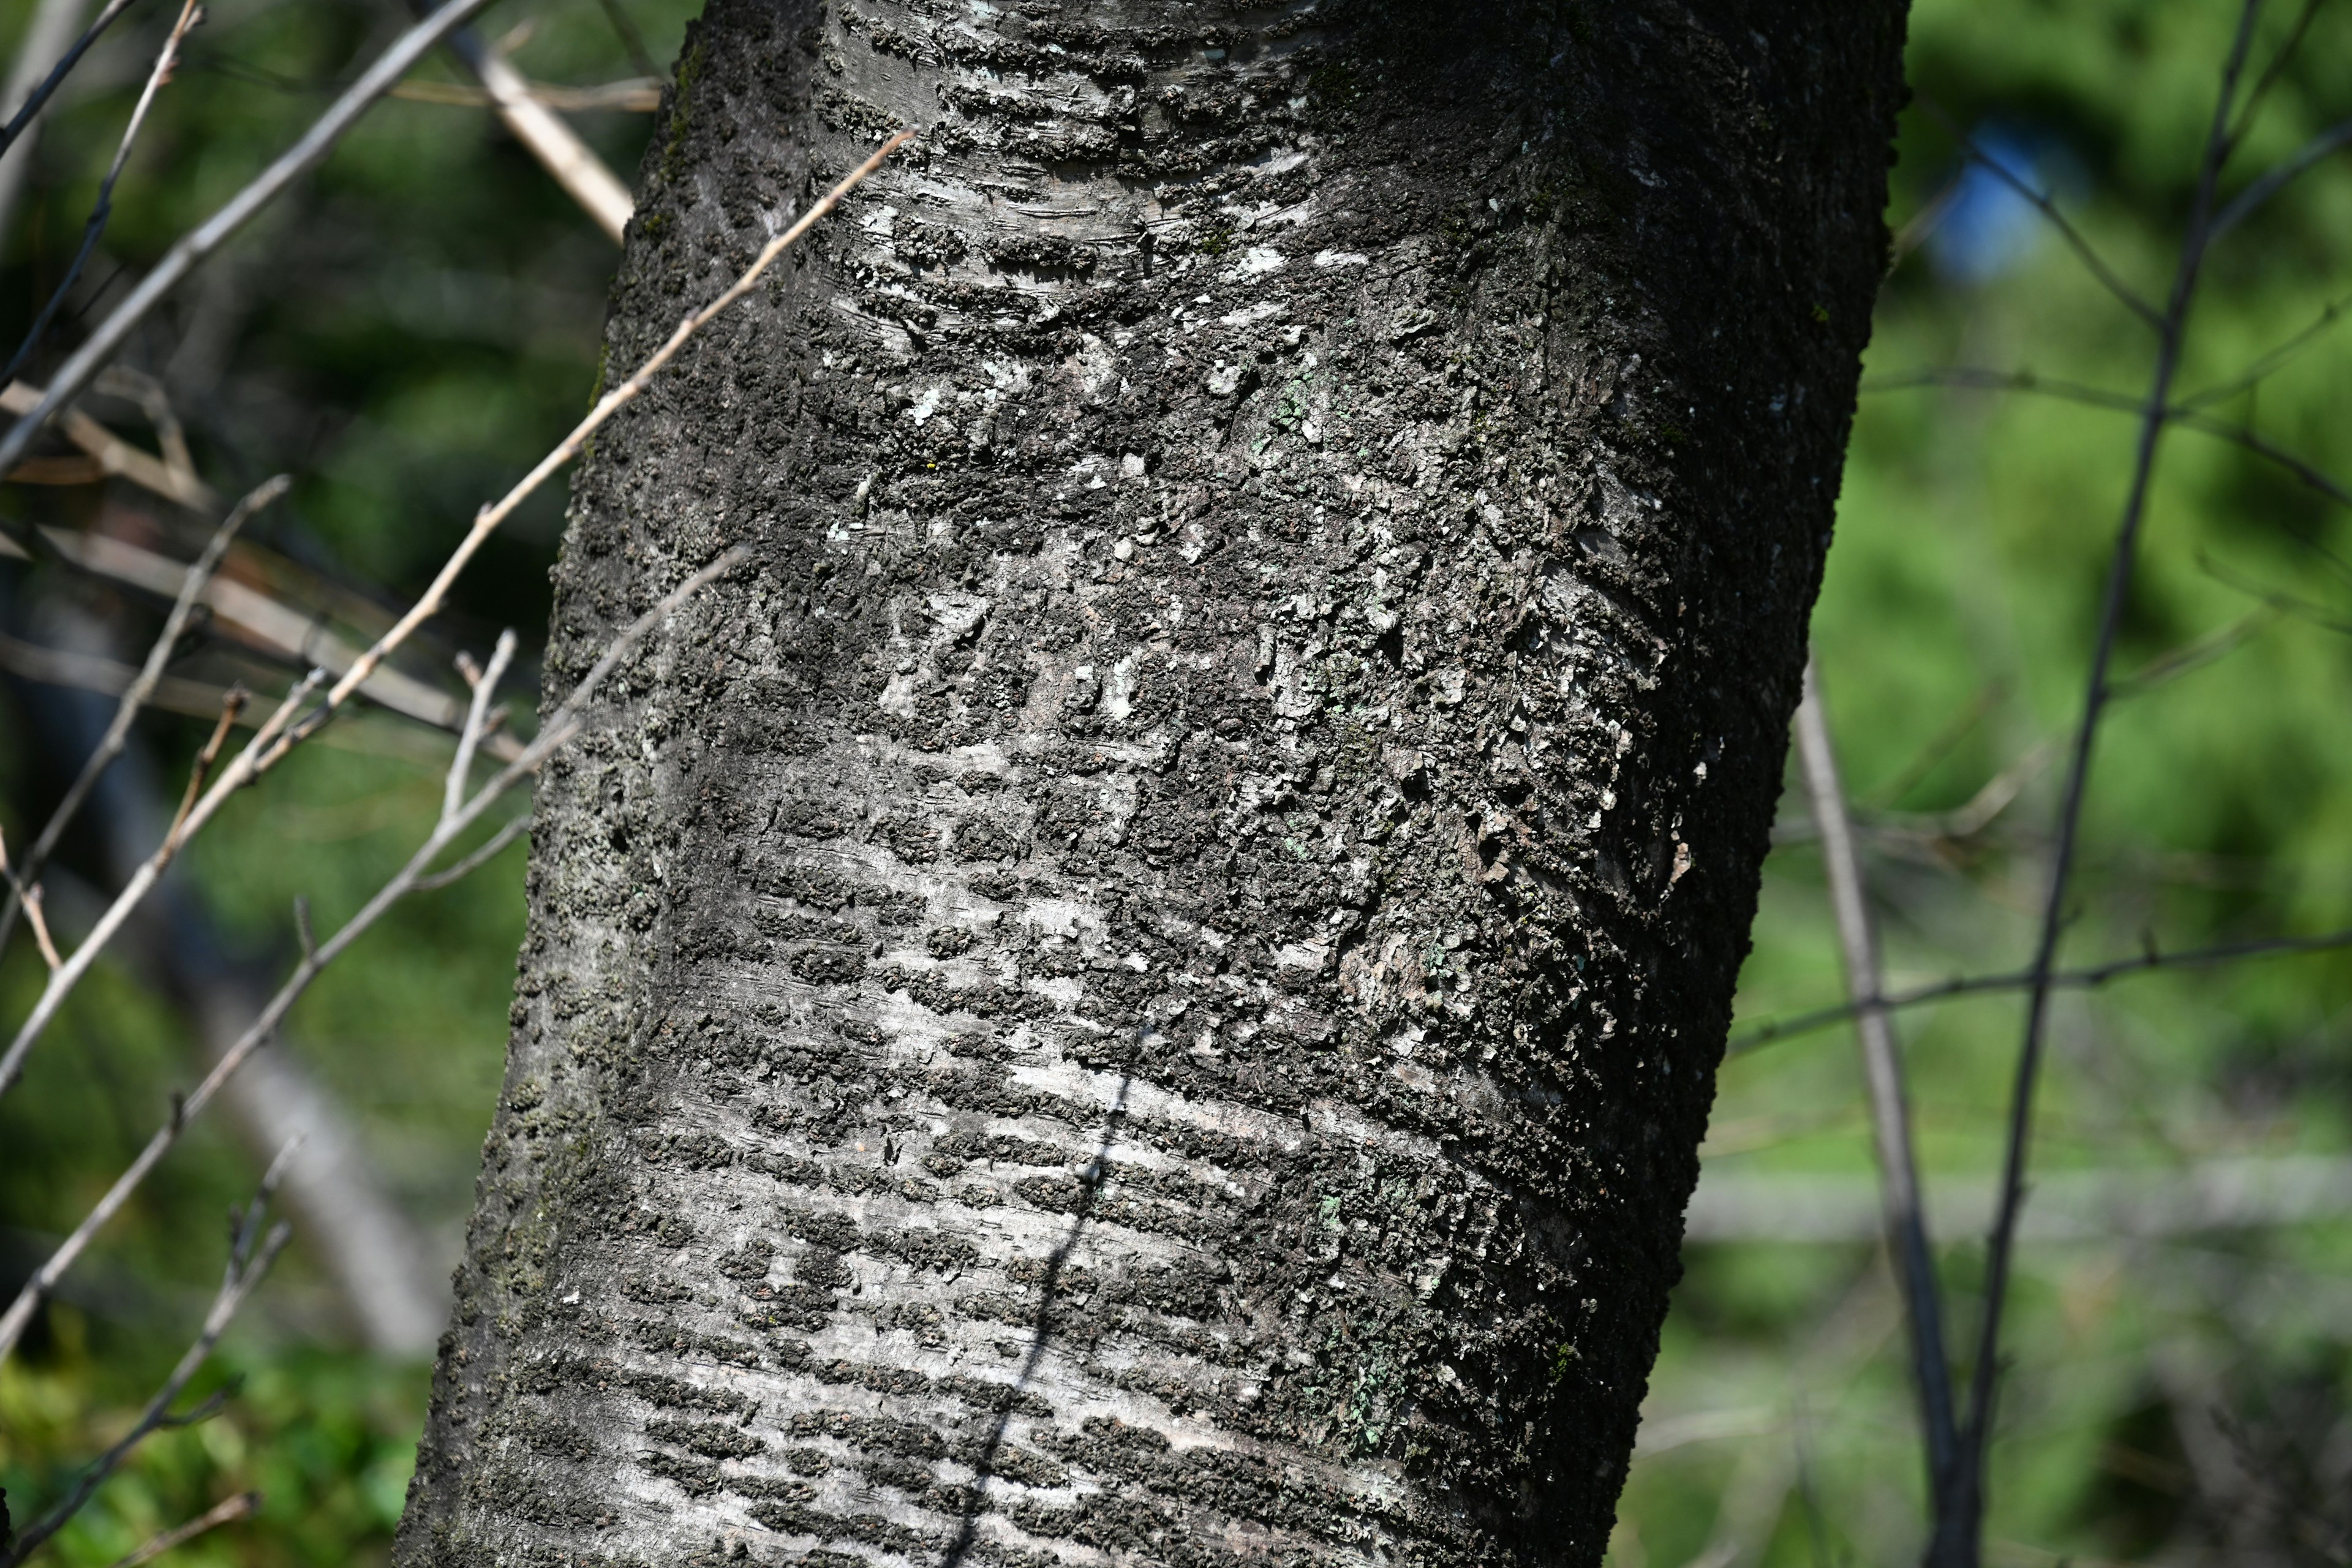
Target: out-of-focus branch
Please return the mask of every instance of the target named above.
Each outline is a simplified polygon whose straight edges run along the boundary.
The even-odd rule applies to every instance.
[[[657,78],[650,75],[583,87],[525,81],[525,95],[533,102],[557,111],[578,112],[604,110],[650,114],[658,108],[661,84]],[[488,89],[433,80],[416,80],[399,83],[388,95],[395,99],[456,107],[489,108],[498,102]]]
[[[244,633],[266,650],[303,666],[314,665],[335,676],[345,673],[359,660],[362,651],[322,628],[316,618],[241,582],[217,575],[203,588],[202,597],[221,623]],[[100,534],[52,529],[44,532],[55,551],[70,564],[97,575],[152,593],[164,593],[183,571],[177,562],[127,542]],[[465,707],[446,692],[394,668],[377,668],[362,689],[362,695],[398,713],[453,732],[462,724]]]
[[[236,1218],[226,1273],[199,1333],[129,1432],[88,1468],[71,1491],[20,1534],[13,1549],[0,1558],[0,1568],[11,1568],[26,1560],[69,1521],[146,1436],[165,1426],[185,1425],[209,1415],[212,1402],[185,1415],[173,1415],[171,1407],[210,1355],[233,1318],[267,1273],[291,1234],[283,1222],[261,1230],[267,1206],[295,1149],[289,1144],[272,1163],[254,1198]]]
[[[2352,143],[2352,120],[2346,120],[2327,128],[2247,187],[2213,220],[2209,243],[2218,240],[2296,177],[2334,153]]]
[[[1900,391],[1936,386],[2016,392],[2043,395],[2099,408],[2147,416],[2145,402],[2126,395],[2024,372],[2008,372],[1973,367],[1949,367],[1866,382],[1859,389],[1864,393]],[[2352,489],[2309,462],[2288,452],[2242,425],[2233,425],[2201,411],[2201,403],[2184,402],[2165,407],[2154,416],[2160,423],[2176,425],[2230,443],[2287,470],[2304,484],[2338,504],[2352,507]]]
[[[1927,1229],[1900,1058],[1881,992],[1879,956],[1858,847],[1854,841],[1813,660],[1808,658],[1795,723],[1800,758],[1821,837],[1822,858],[1863,1056],[1874,1140],[1886,1240],[1906,1304],[1927,1465],[1933,1533],[1939,1542],[1957,1529],[1952,1487],[1958,1436],[1937,1282]]]
[[[33,132],[47,102],[96,38],[126,9],[132,0],[110,0],[95,21],[68,47],[67,42],[84,0],[38,0],[0,94],[0,109],[11,116],[5,128],[0,128],[0,240],[4,238],[31,163]]]
[[[61,433],[91,458],[102,474],[121,477],[190,510],[207,513],[217,509],[218,497],[197,479],[192,468],[184,468],[140,449],[79,409],[68,409],[58,420]],[[42,405],[44,391],[16,381],[0,387],[0,411],[27,416]],[[22,464],[9,477],[21,475]],[[7,544],[0,538],[0,549]]]
[[[36,351],[81,276],[111,216],[113,192],[157,94],[171,77],[186,35],[203,16],[197,0],[183,0],[181,12],[159,52],[121,138],[115,156],[102,179],[79,246],[65,274],[37,313],[21,343],[0,373],[0,383],[9,383]]]
[[[635,204],[630,192],[604,163],[539,97],[495,44],[468,26],[453,30],[447,43],[481,84],[504,124],[616,245],[620,242]]]
[[[2042,1245],[2110,1244],[2336,1221],[2352,1213],[2352,1160],[2322,1154],[2215,1158],[2179,1167],[2058,1171],[2037,1178],[2035,1205],[2019,1229],[2020,1240]],[[1883,1204],[1873,1181],[1849,1176],[1731,1173],[1714,1165],[1704,1172],[1685,1217],[1685,1241],[1696,1244],[1765,1241],[1841,1245],[1869,1244],[1883,1235]],[[1980,1230],[1991,1221],[1999,1193],[1989,1182],[1940,1177],[1927,1206],[1933,1226],[1948,1235]]]
[[[160,1533],[116,1562],[111,1568],[136,1568],[222,1525],[248,1517],[257,1510],[262,1500],[259,1491],[248,1491],[231,1497],[197,1518]]]
[[[194,610],[197,599],[246,520],[283,494],[291,480],[280,474],[245,496],[215,532],[196,562],[185,568],[169,615],[135,680],[123,693],[107,730],[27,853],[19,875],[26,884],[33,881],[104,771],[121,752],[137,714],[152,698]],[[0,952],[5,952],[18,905],[13,889],[5,908],[0,908]]]
[[[83,1220],[24,1286],[0,1320],[0,1363],[19,1342],[36,1310],[96,1235],[117,1213],[237,1068],[276,1033],[288,1013],[317,977],[425,878],[433,863],[501,797],[536,773],[552,752],[577,733],[581,714],[604,679],[635,646],[701,587],[743,561],[746,552],[736,546],[693,574],[614,638],[610,647],[551,715],[530,748],[472,796],[457,814],[444,818],[404,866],[332,937],[306,949],[300,963],[251,1026],[188,1094],[176,1100],[171,1116]],[[76,952],[76,960],[92,949],[88,939]]]

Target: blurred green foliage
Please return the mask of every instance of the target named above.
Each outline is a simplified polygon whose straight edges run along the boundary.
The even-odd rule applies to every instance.
[[[1912,241],[1883,293],[1815,641],[1896,985],[2014,966],[2027,952],[2048,854],[2060,740],[2073,723],[2136,429],[2129,416],[2034,393],[1905,384],[1920,371],[1968,365],[2140,393],[2152,340],[2053,235],[1967,184],[1946,118],[2030,163],[2124,279],[2163,296],[2235,7],[2210,0],[1919,0],[1890,224]],[[207,474],[226,488],[285,468],[298,489],[257,531],[269,548],[365,597],[413,595],[478,505],[554,440],[588,396],[612,248],[482,110],[394,100],[190,289],[132,356],[173,386]],[[2352,542],[2336,509],[2243,447],[2183,430],[2166,443],[2117,668],[2172,669],[2116,706],[2099,746],[2069,959],[2352,925]],[[1994,1562],[2347,1561],[2352,1443],[2352,1223],[2027,1248],[2013,1304],[1990,1534]],[[1895,1296],[1877,1248],[1757,1239],[1690,1247],[1611,1559],[1619,1567],[1894,1562],[1916,1552],[1922,1488]],[[2352,1151],[2351,955],[2164,973],[2059,1002],[2035,1168],[2176,1172],[2217,1156]],[[353,1563],[383,1555],[422,1413],[423,1373],[357,1353],[299,1242],[207,1379],[246,1378],[219,1418],[155,1438],[58,1545],[60,1562],[93,1564],[248,1486],[268,1495],[261,1514],[184,1551],[182,1563]],[[302,1004],[287,1043],[353,1109],[394,1189],[453,1257],[497,1080],[520,905],[520,852],[398,912]],[[0,1372],[0,1478],[21,1511],[121,1429],[182,1345],[221,1264],[221,1215],[255,1179],[248,1153],[205,1123],[104,1240],[26,1354]],[[132,164],[80,309],[105,299],[278,148],[403,21],[390,0],[222,0]],[[86,989],[0,1113],[0,1233],[9,1271],[72,1224],[190,1078],[195,1048],[172,1007],[121,967]],[[284,965],[297,892],[332,927],[422,837],[438,795],[431,749],[311,750],[202,839],[186,875],[247,962]],[[2352,293],[2352,170],[2340,156],[2306,174],[2215,254],[2194,321],[2182,390],[2225,384]],[[1792,1173],[1868,1177],[1871,1154],[1852,1038],[1839,1028],[1776,1041],[1727,1062],[1706,1156],[1708,1181]],[[84,69],[40,143],[38,178],[0,257],[0,335],[11,339],[62,268],[165,14],[150,0]],[[1903,1015],[1924,1160],[1937,1190],[1983,1189],[1995,1158],[2020,1023],[2016,998],[1995,995]],[[1734,1031],[1843,994],[1820,870],[1791,789]],[[2210,412],[2332,468],[2352,375],[2352,343],[2326,330]],[[2224,191],[2351,111],[2352,17],[2329,5],[2268,89]],[[479,653],[498,626],[540,628],[561,502],[551,490],[528,508],[463,583],[449,637]],[[537,79],[587,84],[632,75],[629,50],[595,0],[511,0],[488,20]],[[57,787],[0,699],[0,824],[21,844]],[[1981,1249],[1967,1234],[1942,1238],[1954,1344],[1969,1343]],[[592,113],[573,120],[625,178],[635,171],[650,118]],[[667,62],[691,9],[680,0],[618,0]],[[0,964],[0,1016],[19,1016],[39,976],[23,942]],[[6,504],[78,521],[89,495],[17,488]],[[200,727],[163,721],[157,742],[176,771]],[[2274,5],[2258,35],[2265,61],[2298,13]],[[2015,793],[1979,823],[1956,814]]]

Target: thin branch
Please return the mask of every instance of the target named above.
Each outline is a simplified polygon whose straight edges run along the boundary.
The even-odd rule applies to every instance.
[[[92,384],[97,393],[128,401],[138,406],[154,429],[167,468],[187,485],[196,484],[194,458],[186,440],[184,428],[173,406],[168,391],[156,377],[127,366],[114,365],[102,372]]]
[[[2052,972],[2047,980],[2052,989],[2085,990],[2099,988],[2116,979],[2160,970],[2201,968],[2251,959],[2331,952],[2352,948],[2352,929],[2309,937],[2263,939],[2169,952],[2155,951],[2092,966]],[[1891,1012],[1970,995],[2028,990],[2035,978],[2032,969],[1963,977],[1882,996],[1875,1005]],[[1861,1010],[1857,1003],[1850,1002],[1819,1008],[1764,1023],[1729,1040],[1726,1057],[1743,1055],[1769,1044],[1837,1026],[1855,1018]]]
[[[322,160],[367,109],[446,35],[488,4],[488,0],[446,0],[438,10],[404,33],[290,148],[199,226],[178,241],[57,373],[40,403],[0,437],[0,475],[12,470],[49,420],[84,391],[154,307],[194,268],[301,175]],[[37,548],[34,540],[20,533],[16,542],[27,549]]]
[[[0,384],[12,381],[43,340],[57,314],[79,281],[111,216],[113,192],[158,91],[170,79],[184,37],[204,15],[197,0],[184,0],[182,10],[160,50],[123,132],[111,164],[103,178],[79,248],[64,276],[38,312],[26,336],[0,374]]]
[[[150,454],[120,437],[78,408],[69,408],[58,418],[61,433],[93,460],[100,475],[123,478],[183,507],[205,514],[216,510],[219,499],[189,469]],[[0,412],[26,415],[40,405],[44,392],[19,381],[0,384]],[[30,464],[43,459],[30,459],[8,472],[9,479],[24,479]],[[4,535],[0,535],[0,553],[24,553]]]
[[[254,781],[326,725],[396,647],[438,609],[456,578],[504,518],[581,449],[592,434],[638,395],[697,331],[751,289],[775,259],[910,138],[908,132],[889,138],[787,229],[770,241],[732,285],[702,309],[686,317],[665,343],[625,381],[602,397],[572,432],[497,503],[483,510],[419,601],[345,670],[317,706],[296,721],[291,714],[324,675],[317,670],[297,688],[189,813],[180,842],[198,832],[231,795]],[[178,844],[167,842],[133,876],[75,952],[51,977],[0,1059],[0,1096],[21,1079],[25,1057],[100,952],[166,870]],[[509,770],[539,752],[550,736],[544,731]],[[478,3],[474,0],[448,0],[436,18]],[[12,441],[26,428],[22,420],[7,439]],[[0,442],[0,468],[5,468],[5,442]]]
[[[245,640],[304,668],[316,665],[339,677],[357,661],[362,650],[325,629],[322,611],[296,606],[235,578],[216,577],[203,588],[202,598],[215,614],[215,624],[241,633]],[[43,536],[59,557],[76,570],[150,593],[172,592],[181,581],[182,565],[172,558],[107,535],[45,528]],[[362,694],[390,710],[453,733],[462,725],[464,706],[440,689],[394,668],[380,667],[373,671]]]
[[[2044,377],[2032,371],[2011,372],[1975,366],[1930,367],[1895,376],[1865,378],[1858,389],[1861,393],[1883,393],[1939,387],[2032,393],[2110,410],[2140,413],[2144,405],[2142,398],[2069,381]]]
[[[1987,1268],[1965,1437],[1957,1470],[1955,1497],[1962,1531],[1934,1560],[1940,1568],[1974,1568],[1979,1560],[1984,1507],[1983,1477],[1997,1390],[2000,1345],[2032,1133],[2034,1092],[2046,1038],[2047,1007],[2098,726],[2111,693],[2108,674],[2135,567],[2138,540],[2179,365],[2185,328],[2210,239],[2213,196],[2228,150],[2231,110],[2262,0],[2244,0],[2232,47],[2223,68],[2171,293],[2158,326],[2158,342],[2127,495],[2111,558],[2079,726],[2065,782],[2047,894],[2032,964],[2024,1027],[2011,1101],[1999,1206],[1988,1246]]]
[[[2054,227],[2098,282],[2152,330],[2161,328],[2162,321],[2156,309],[2122,280],[2046,195],[2037,190],[1997,160],[1986,154],[1931,97],[1920,92],[1916,100],[1931,117],[1960,144],[1969,159],[1988,170],[2034,207]]]
[[[421,892],[437,890],[462,879],[490,860],[532,826],[531,814],[524,813],[508,821],[484,844],[446,869],[422,878],[416,882],[415,891]]]
[[[578,733],[584,708],[623,658],[692,595],[746,559],[747,552],[738,545],[694,574],[615,637],[610,647],[551,714],[530,747],[473,795],[456,816],[442,820],[411,858],[341,929],[305,955],[250,1026],[218,1058],[195,1088],[175,1100],[171,1115],[125,1171],[58,1247],[26,1281],[0,1320],[0,1363],[11,1353],[40,1305],[97,1234],[117,1214],[234,1070],[272,1037],[315,978],[354,943],[397,901],[415,890],[436,859],[499,799],[538,771],[551,754]]]
[[[591,436],[623,407],[639,396],[651,380],[702,327],[751,290],[774,260],[912,136],[902,131],[887,141],[782,233],[769,241],[738,279],[708,305],[686,317],[663,345],[620,384],[605,394],[568,436],[497,503],[481,510],[468,533],[415,605],[341,679],[326,699],[329,708],[338,705],[390,650],[424,621],[437,613],[449,586],[488,536],[520,502],[577,454]],[[6,450],[0,444],[0,468],[5,468]]]
[[[0,131],[0,153],[5,153],[37,115],[92,44],[135,0],[111,0],[64,54]]]
[[[247,1491],[230,1498],[197,1518],[159,1534],[118,1561],[111,1568],[136,1568],[224,1524],[248,1517],[257,1510],[263,1497],[258,1491]]]
[[[195,562],[185,569],[176,598],[133,683],[122,693],[108,728],[26,855],[21,875],[27,882],[36,878],[96,784],[125,747],[133,721],[152,696],[193,614],[195,604],[238,531],[254,514],[283,495],[291,483],[288,476],[280,475],[264,482],[242,499],[215,531]],[[0,952],[4,952],[17,910],[12,891],[5,907],[0,907]]]
[[[621,0],[599,0],[602,7],[638,71],[646,78],[659,78],[663,73],[647,47],[642,33],[626,11]]]
[[[443,817],[444,821],[460,808],[478,745],[483,734],[485,721],[494,691],[512,659],[517,647],[516,634],[509,628],[500,634],[488,668],[478,675],[469,675],[473,685],[473,695],[456,752],[446,779]]]
[[[176,840],[169,840],[142,865],[69,957],[53,973],[5,1052],[0,1054],[0,1094],[4,1094],[21,1079],[24,1057],[61,1007],[66,997],[167,869],[178,847],[194,836],[234,792],[257,778],[263,768],[262,756],[293,721],[302,704],[325,679],[325,672],[314,669],[292,688],[271,717],[260,726],[233,763],[184,818]]]
[[[1954,367],[1927,370],[1863,384],[1859,390],[1864,393],[1914,390],[1935,385],[2030,393],[2144,417],[2150,414],[2144,401],[2125,395],[2067,381],[2048,379],[2031,372],[2007,372],[1974,367]],[[2182,403],[2158,410],[2154,417],[2237,446],[2287,470],[2305,485],[2340,505],[2352,506],[2352,490],[2313,465],[2255,434],[2249,426],[2223,422]]]
[[[2352,621],[2329,608],[2297,595],[2267,587],[2200,551],[2198,557],[2200,568],[2217,581],[2259,600],[2266,611],[2294,617],[2339,634],[2352,634]]]
[[[232,687],[226,695],[214,730],[194,762],[184,796],[166,834],[163,854],[176,852],[187,819],[198,799],[231,729],[249,700],[249,694],[238,687]]]
[[[261,1227],[266,1210],[296,1145],[289,1143],[273,1161],[255,1197],[235,1219],[230,1251],[222,1283],[196,1338],[128,1433],[88,1468],[71,1490],[19,1536],[13,1550],[0,1560],[0,1568],[11,1568],[26,1560],[68,1521],[145,1437],[162,1427],[187,1424],[188,1417],[173,1417],[170,1408],[211,1354],[236,1313],[264,1278],[290,1236],[290,1227],[281,1222],[263,1233]]]
[[[1853,838],[1813,660],[1808,658],[1795,725],[1801,764],[1822,839],[1823,861],[1865,1068],[1887,1243],[1905,1300],[1912,1345],[1916,1389],[1920,1404],[1935,1534],[1939,1540],[1953,1531],[1954,1468],[1958,1437],[1936,1273],[1927,1229],[1901,1061],[1882,995],[1881,970],[1859,850]]]
[[[2184,427],[2230,442],[2284,469],[2308,488],[2340,506],[2352,507],[2352,490],[2326,472],[2261,437],[2246,426],[2228,424],[2203,414],[2175,412],[2170,417]]]
[[[2352,143],[2352,120],[2345,120],[2323,131],[2240,193],[2212,223],[2209,243],[2217,241],[2288,184],[2332,153]]]
[[[2352,304],[2352,296],[2328,300],[2316,319],[2255,359],[2246,369],[2227,382],[2204,388],[2176,402],[2175,409],[2184,412],[2194,412],[2252,388],[2315,342],[2342,319],[2347,304]]]

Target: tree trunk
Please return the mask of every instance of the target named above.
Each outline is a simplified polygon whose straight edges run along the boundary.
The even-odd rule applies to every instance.
[[[397,1559],[401,1563],[1539,1564],[1599,1562],[1655,1349],[1775,800],[1874,289],[1902,30],[1900,5],[1333,1],[1283,12],[1164,0],[951,6],[936,0],[714,0],[678,68],[615,291],[608,363],[631,364],[890,126],[922,136],[602,438],[582,471],[561,566],[548,681],[562,692],[621,623],[730,542],[754,559],[672,620],[543,784],[509,1069]]]

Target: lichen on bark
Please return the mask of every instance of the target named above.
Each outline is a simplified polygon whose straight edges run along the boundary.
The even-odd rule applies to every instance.
[[[616,285],[607,354],[632,363],[888,129],[919,140],[604,435],[577,479],[547,667],[560,694],[623,621],[730,543],[752,554],[629,665],[542,787],[508,1074],[396,1560],[423,1563],[1526,1564],[1599,1562],[1657,1340],[1769,822],[1884,236],[1879,217],[1902,33],[1896,5],[1502,5],[717,0],[688,41]]]

